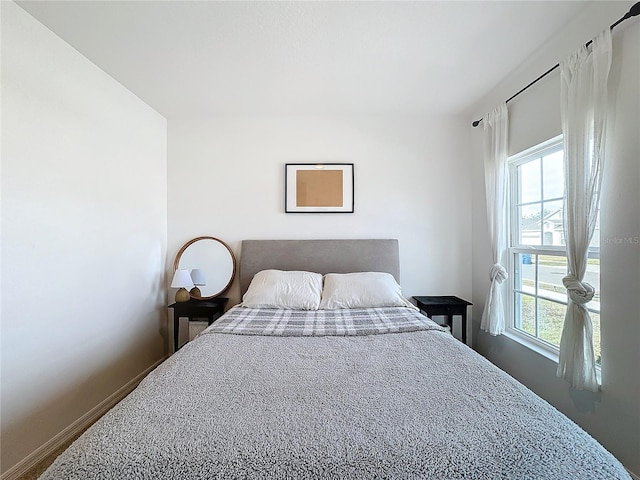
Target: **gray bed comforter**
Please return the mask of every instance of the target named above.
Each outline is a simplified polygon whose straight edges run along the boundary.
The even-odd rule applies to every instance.
[[[280,311],[254,312],[237,307],[158,367],[128,396],[87,431],[45,472],[41,479],[535,479],[630,479],[621,464],[588,434],[539,397],[413,310],[402,308],[351,311],[351,321],[344,310],[332,315],[325,312],[304,314]],[[283,313],[292,320],[283,323]]]

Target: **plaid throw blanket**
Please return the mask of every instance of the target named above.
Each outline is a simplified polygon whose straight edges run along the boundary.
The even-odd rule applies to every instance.
[[[219,333],[249,335],[288,336],[339,336],[372,335],[388,333],[398,333],[422,330],[447,330],[416,311],[405,307],[366,308],[310,311],[303,310],[262,309],[235,306],[202,333]]]

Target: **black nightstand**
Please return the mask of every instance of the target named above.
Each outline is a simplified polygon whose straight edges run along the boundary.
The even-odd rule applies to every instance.
[[[442,315],[447,317],[447,324],[450,327],[453,334],[453,315],[461,315],[461,341],[466,344],[467,328],[467,307],[473,304],[455,296],[413,296],[418,308],[426,313],[429,318]]]
[[[191,321],[196,318],[207,318],[208,325],[212,324],[214,320],[221,316],[228,301],[228,298],[218,297],[207,300],[197,300],[193,298],[186,302],[179,302],[169,305],[169,308],[173,308],[174,332],[174,351],[178,351],[179,335],[179,318],[186,317]]]

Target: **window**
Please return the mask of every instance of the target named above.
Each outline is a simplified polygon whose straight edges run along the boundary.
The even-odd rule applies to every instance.
[[[567,274],[567,262],[563,223],[564,174],[562,137],[560,136],[515,156],[509,159],[510,191],[510,243],[509,254],[511,287],[510,304],[512,322],[507,327],[508,331],[557,356],[566,311],[567,295],[561,279]],[[596,363],[600,365],[600,298],[599,225],[599,221],[589,249],[588,265],[585,280],[596,288],[596,294],[593,300],[587,304],[593,324],[593,339]]]

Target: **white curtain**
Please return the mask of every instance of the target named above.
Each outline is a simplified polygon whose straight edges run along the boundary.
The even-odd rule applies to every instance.
[[[611,64],[612,46],[610,29],[607,29],[594,40],[590,48],[583,47],[561,63],[561,115],[564,140],[565,179],[564,231],[567,250],[568,272],[563,281],[568,293],[568,305],[561,340],[557,376],[563,378],[575,388],[596,391],[598,387],[596,375],[592,336],[592,323],[586,305],[594,296],[594,287],[583,281],[586,270],[588,249],[594,232],[597,218],[605,150],[605,136],[608,104],[607,91],[607,80]]]
[[[505,102],[484,117],[482,121],[484,128],[484,160],[485,182],[488,222],[494,264],[491,269],[489,275],[491,283],[481,321],[481,329],[493,335],[499,335],[503,333],[505,328],[504,310],[501,285],[508,277],[506,270],[500,263],[507,246],[507,212],[507,154],[508,112]]]

